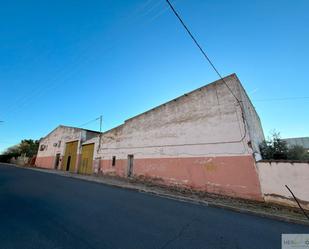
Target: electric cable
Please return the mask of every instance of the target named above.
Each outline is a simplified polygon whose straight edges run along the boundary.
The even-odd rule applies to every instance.
[[[213,69],[219,77],[236,100],[240,107],[242,114],[242,119],[244,127],[244,134],[240,140],[241,141],[243,141],[245,139],[247,132],[246,122],[243,108],[242,103],[242,101],[238,99],[238,98],[235,94],[222,76],[217,69],[214,64],[198,42],[189,29],[186,25],[169,0],[166,0],[172,11],[177,18],[185,29],[193,41],[199,49]]]
[[[76,127],[83,127],[98,120],[101,118],[99,117],[97,118],[96,118],[87,122],[82,124]]]

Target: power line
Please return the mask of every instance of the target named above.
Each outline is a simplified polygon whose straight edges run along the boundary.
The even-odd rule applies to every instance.
[[[98,120],[100,120],[101,115],[100,117],[94,119],[87,122],[83,124],[78,126],[79,127],[83,127]]]
[[[166,0],[171,9],[174,14],[178,19],[189,35],[195,44],[199,49],[205,58],[219,77],[236,100],[240,107],[242,117],[242,121],[244,128],[244,133],[242,137],[239,141],[243,141],[245,139],[247,132],[246,122],[243,107],[241,102],[238,98],[234,93],[225,80],[219,72],[218,70],[208,56],[201,46],[195,38],[182,19],[173,6],[170,2],[169,0]]]
[[[100,151],[102,138],[102,116],[101,114],[99,118],[100,124],[100,132],[99,139],[99,143],[97,151],[98,153]]]
[[[166,0],[168,4],[172,10],[175,15],[181,23],[193,41],[199,49],[209,63],[216,73],[224,83],[227,87],[233,96],[234,96],[238,103],[240,103],[241,102],[234,93],[228,85],[224,79],[206,53],[201,46],[197,41],[182,19],[176,11],[175,9],[169,1],[170,0]]]

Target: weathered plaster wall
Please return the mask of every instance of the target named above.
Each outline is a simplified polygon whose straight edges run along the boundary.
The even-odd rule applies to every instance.
[[[247,127],[247,131],[249,134],[250,140],[252,145],[252,149],[256,160],[261,160],[262,158],[260,151],[259,146],[264,140],[264,134],[261,123],[260,119],[253,105],[246,92],[236,75],[235,74],[235,79],[238,83],[239,91],[239,98],[241,101],[243,108],[244,115],[246,122]]]
[[[140,178],[148,178],[165,184],[169,184],[237,197],[261,200],[262,196],[253,154],[256,149],[256,144],[263,136],[259,119],[252,105],[240,83],[236,75],[229,75],[225,80],[234,93],[240,98],[245,111],[246,123],[244,123],[241,107],[224,83],[220,80],[198,89],[125,121],[124,124],[102,134],[101,138],[95,133],[70,127],[60,126],[43,139],[40,143],[47,145],[46,150],[38,152],[37,165],[42,167],[53,168],[55,156],[59,152],[63,157],[66,142],[78,140],[78,159],[80,158],[81,144],[95,143],[93,167],[94,171],[126,177],[128,165],[127,155],[134,155],[133,176]],[[112,165],[112,156],[116,156],[116,164]],[[59,147],[52,144],[61,142]],[[247,144],[251,141],[252,146]]]
[[[35,166],[43,168],[54,168],[54,164],[55,156],[41,156],[37,157],[35,162]]]
[[[305,163],[277,162],[266,162],[262,161],[257,163],[261,187],[265,200],[266,201],[297,207],[297,204],[288,190],[285,186],[286,185],[291,189],[294,194],[298,199],[304,208],[309,209],[309,162]]]
[[[126,121],[124,125],[115,128],[103,134],[100,156],[111,155],[111,152],[126,156],[128,151],[139,155],[139,157],[162,157],[162,155],[174,157],[180,156],[221,155],[235,155],[252,154],[246,143],[240,140],[244,133],[244,128],[241,120],[241,113],[239,107],[224,84],[219,81],[197,90],[160,106]],[[237,88],[233,77],[226,79],[232,88]]]
[[[222,81],[218,81],[194,91],[128,120],[122,125],[102,134],[101,150],[95,152],[96,163],[104,173],[114,174],[125,176],[127,171],[127,156],[133,154],[134,158],[133,174],[137,177],[150,177],[168,184],[177,184],[188,187],[192,187],[218,193],[240,197],[256,199],[262,199],[255,164],[252,155],[253,151],[248,145],[250,132],[245,133],[240,107],[236,101]],[[235,74],[225,78],[229,86],[236,94],[240,94],[238,82]],[[111,166],[112,155],[117,157],[116,166]],[[245,136],[244,140],[240,140]]]
[[[62,160],[65,150],[65,146],[67,142],[75,141],[78,140],[79,142],[78,149],[80,146],[80,142],[82,138],[82,135],[85,136],[80,130],[75,128],[62,126],[59,126],[49,134],[41,140],[36,160],[36,166],[46,168],[54,168],[56,154],[60,153]],[[41,145],[45,145],[45,149],[40,151]],[[78,155],[80,152],[78,150]]]

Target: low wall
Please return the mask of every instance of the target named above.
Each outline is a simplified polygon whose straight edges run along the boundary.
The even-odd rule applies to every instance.
[[[303,208],[308,209],[309,211],[309,162],[275,161],[261,161],[257,163],[257,164],[262,192],[264,196],[265,202],[271,202],[290,206],[294,207],[298,207],[297,204],[288,190],[285,186],[286,185],[290,188],[301,204]]]
[[[16,158],[13,157],[10,161],[10,163],[16,164],[22,166],[28,165],[29,159],[29,157],[20,156]]]
[[[177,186],[214,193],[222,195],[262,201],[262,195],[253,156],[226,156],[224,157],[200,157],[178,158],[139,158],[134,159],[133,168],[133,176],[137,178],[142,178],[169,185]],[[126,177],[127,171],[127,159],[118,159],[114,167],[111,160],[101,160],[100,165],[100,171],[104,174],[111,174]]]

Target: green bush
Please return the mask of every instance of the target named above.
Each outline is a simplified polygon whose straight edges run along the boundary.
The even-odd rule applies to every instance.
[[[287,145],[285,141],[281,140],[280,135],[280,133],[274,132],[273,132],[271,138],[262,142],[260,145],[260,149],[263,159],[271,159],[282,160],[287,159],[288,149]]]
[[[292,145],[288,150],[287,158],[290,160],[309,160],[309,154],[304,147],[303,147],[299,145]]]
[[[13,158],[17,158],[19,156],[24,155],[30,158],[37,154],[38,149],[39,145],[39,141],[38,140],[26,139],[24,140],[20,140],[22,141],[18,144],[11,147],[10,147],[0,155],[0,162],[11,162],[9,161]]]
[[[277,160],[309,160],[309,153],[301,146],[297,145],[291,146],[287,146],[286,142],[281,139],[280,137],[280,133],[276,132],[273,132],[271,136],[272,137],[267,140],[263,141],[260,145],[260,149],[262,156],[263,159],[272,160],[270,159]]]

